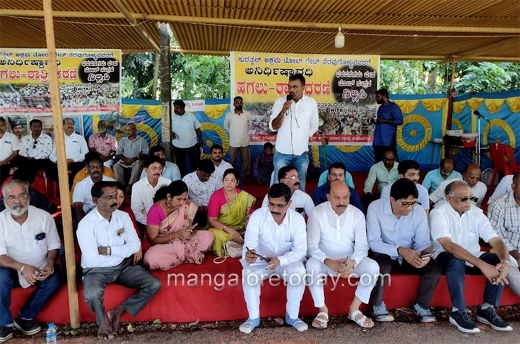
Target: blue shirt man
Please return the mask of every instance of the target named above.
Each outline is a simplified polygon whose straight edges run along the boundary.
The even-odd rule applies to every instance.
[[[376,102],[381,105],[377,112],[377,119],[375,122],[375,127],[373,144],[374,150],[375,164],[383,159],[383,155],[386,148],[393,148],[394,152],[397,152],[396,145],[396,138],[397,126],[402,125],[403,123],[403,118],[401,110],[397,104],[389,101],[388,92],[386,89],[381,89],[376,92]]]

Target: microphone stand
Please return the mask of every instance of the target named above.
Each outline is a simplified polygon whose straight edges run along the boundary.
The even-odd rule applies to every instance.
[[[478,117],[477,124],[477,131],[478,135],[476,143],[476,147],[477,163],[478,166],[481,167],[481,151],[480,137],[481,132],[480,121],[481,117],[489,123],[490,121],[488,118],[476,111],[473,113]]]

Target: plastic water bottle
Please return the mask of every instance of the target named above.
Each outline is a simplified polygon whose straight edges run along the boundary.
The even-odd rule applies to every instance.
[[[54,323],[49,323],[47,332],[46,333],[46,340],[47,344],[56,344],[57,340],[56,341],[57,335],[56,328],[54,327]]]

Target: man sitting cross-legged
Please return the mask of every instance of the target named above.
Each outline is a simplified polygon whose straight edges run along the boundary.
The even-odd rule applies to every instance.
[[[291,191],[286,184],[273,184],[268,191],[268,206],[256,210],[251,216],[247,227],[243,252],[243,258],[250,264],[254,263],[259,259],[265,258],[268,264],[267,270],[258,270],[244,269],[243,291],[249,315],[248,320],[239,327],[240,331],[244,333],[249,333],[260,324],[259,307],[260,303],[261,281],[276,273],[287,281],[286,323],[301,332],[308,329],[308,325],[298,318],[300,304],[305,288],[305,268],[303,264],[307,250],[306,225],[303,217],[290,208]]]
[[[120,322],[121,316],[126,310],[134,317],[153,297],[159,290],[161,286],[160,280],[148,273],[140,265],[134,265],[133,254],[139,252],[141,244],[128,214],[117,209],[117,188],[115,182],[101,181],[92,186],[92,197],[96,208],[89,212],[78,225],[77,238],[82,252],[81,263],[83,270],[83,278],[85,302],[96,315],[96,322],[99,326],[98,338],[111,338],[120,331]],[[112,283],[116,283],[131,288],[139,290],[118,306],[106,313],[103,303],[106,285]]]
[[[349,318],[362,327],[369,328],[374,326],[373,321],[362,314],[359,310],[361,303],[368,303],[373,288],[379,272],[379,267],[377,263],[368,257],[368,246],[365,225],[365,218],[362,212],[349,204],[350,191],[348,185],[341,179],[330,184],[330,191],[327,197],[329,201],[319,205],[310,213],[307,230],[308,234],[308,253],[310,257],[306,264],[307,274],[311,274],[312,278],[309,288],[313,298],[315,307],[319,308],[319,313],[311,325],[316,328],[321,329],[327,328],[328,316],[328,309],[325,302],[322,278],[327,276],[347,278],[360,278],[354,298],[350,305]]]

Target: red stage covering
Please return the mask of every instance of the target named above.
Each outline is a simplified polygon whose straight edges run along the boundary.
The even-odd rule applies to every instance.
[[[247,311],[241,286],[242,270],[238,259],[227,259],[225,263],[218,265],[213,263],[214,256],[208,255],[203,265],[183,265],[167,272],[157,271],[152,273],[161,279],[163,286],[151,302],[134,319],[125,313],[124,320],[141,321],[152,321],[159,318],[162,322],[218,321],[242,319],[247,319]],[[419,276],[392,274],[391,284],[385,290],[385,302],[389,309],[410,306],[414,300],[419,281]],[[262,289],[260,317],[283,317],[285,313],[286,294],[282,279],[278,287],[269,285],[267,279]],[[346,279],[340,279],[340,283],[333,292],[333,281],[329,278],[325,293],[330,315],[348,314],[349,305],[354,295],[355,287],[348,286]],[[69,313],[67,288],[65,284],[53,299],[37,316],[37,320],[43,323],[53,322],[58,324],[69,323]],[[465,296],[468,306],[481,304],[486,280],[482,276],[466,276]],[[115,307],[135,291],[116,285],[108,285],[105,296],[105,304],[108,309]],[[433,307],[451,307],[445,278],[443,276],[431,302]],[[35,287],[26,289],[16,288],[13,292],[12,312],[16,315]],[[80,310],[80,322],[95,322],[95,317],[84,302],[82,284],[79,288]],[[307,288],[299,311],[302,316],[314,316],[317,312]],[[502,297],[502,305],[519,304],[520,300],[507,286]],[[198,285],[191,284],[197,277]],[[168,286],[168,277],[170,273],[170,286]],[[175,286],[175,275],[179,284]],[[184,276],[184,285],[180,276]]]

